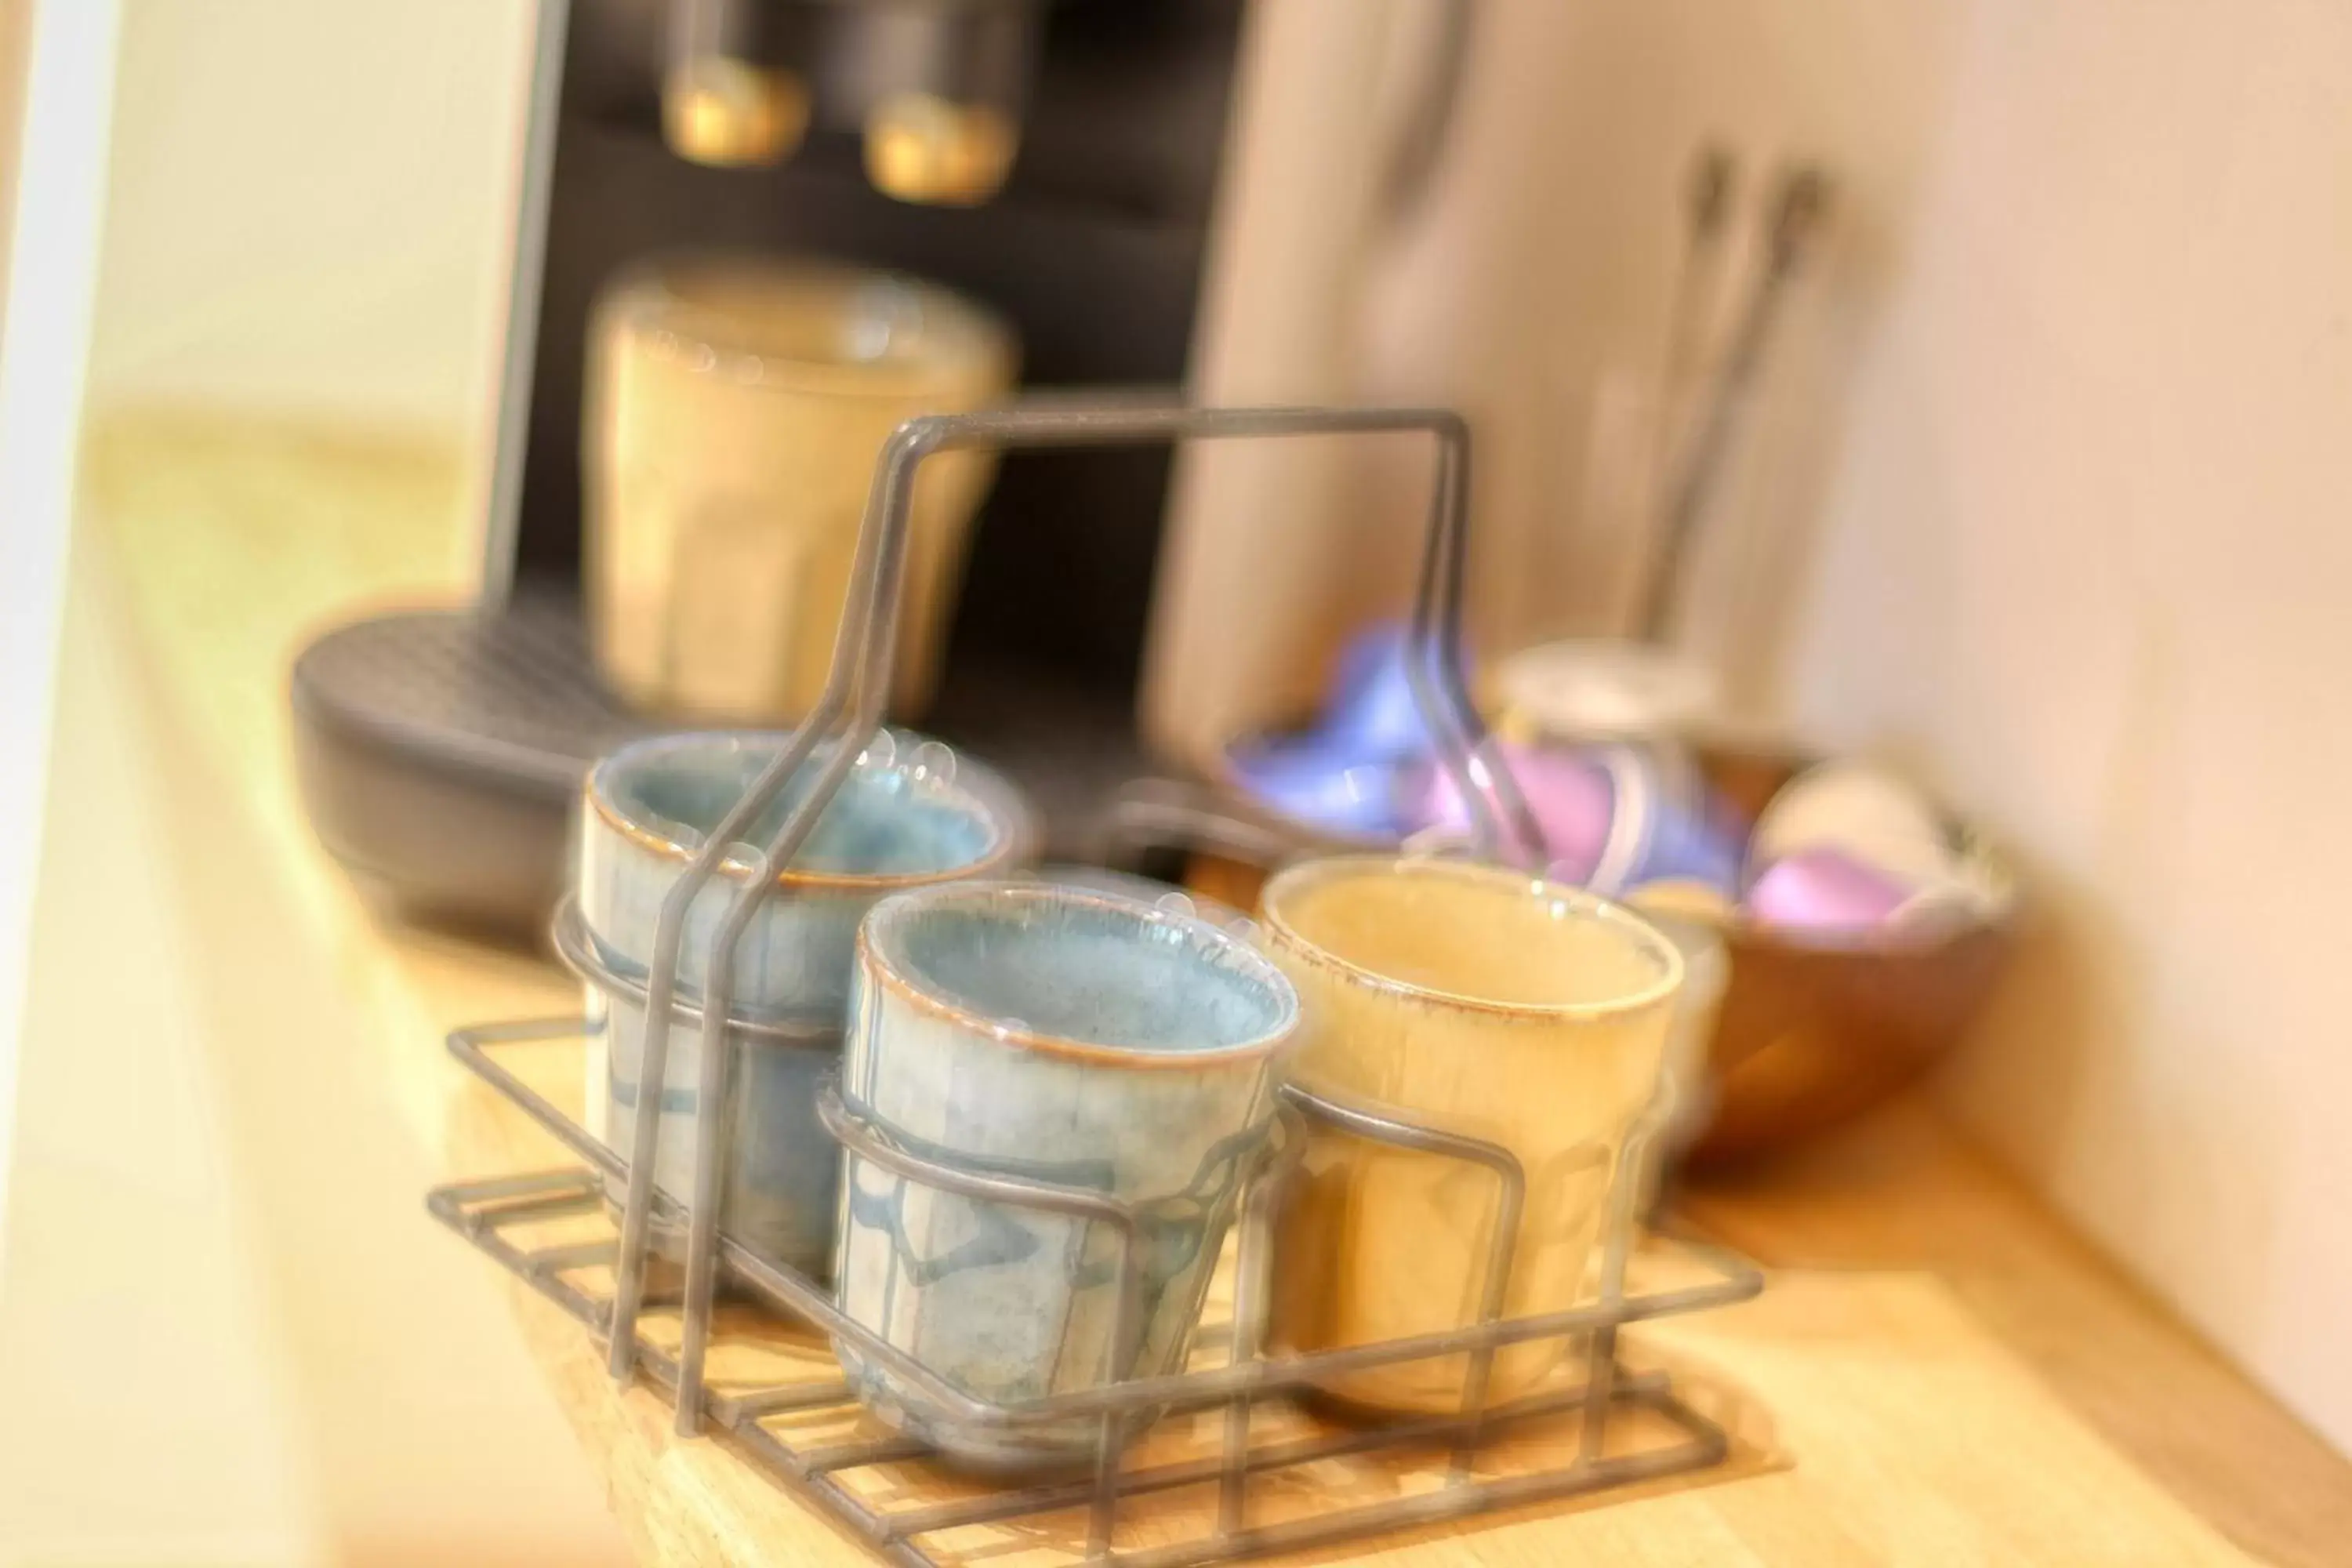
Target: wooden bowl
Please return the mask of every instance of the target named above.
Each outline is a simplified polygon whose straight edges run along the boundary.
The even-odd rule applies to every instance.
[[[2014,897],[2007,897],[1975,922],[1921,934],[1885,933],[1836,944],[1740,920],[1724,929],[1731,973],[1710,1048],[1713,1100],[1709,1119],[1685,1157],[1693,1165],[1719,1165],[1765,1153],[1819,1134],[1880,1103],[1920,1076],[1965,1036],[1987,1003],[2013,944]],[[1714,787],[1749,822],[1811,757],[1701,749],[1700,763]],[[2010,882],[1990,847],[1972,842],[1966,853],[1982,858],[2003,888]]]
[[[1709,1116],[1682,1157],[1693,1166],[1721,1166],[1796,1144],[1858,1116],[1916,1080],[1964,1037],[1984,1009],[2013,945],[2014,897],[2006,897],[1974,922],[1923,933],[1886,933],[1834,942],[1738,919],[1723,929],[1731,971],[1710,1046]],[[1276,858],[1363,847],[1274,816],[1223,790],[1222,807],[1284,845],[1286,854],[1269,857],[1255,849],[1196,850],[1186,862],[1186,884],[1237,908],[1254,909],[1258,887]],[[1750,823],[1778,790],[1815,759],[1794,753],[1700,747],[1699,761],[1713,787]],[[1997,884],[2010,885],[1993,849],[1971,840],[1967,852],[1984,860]]]

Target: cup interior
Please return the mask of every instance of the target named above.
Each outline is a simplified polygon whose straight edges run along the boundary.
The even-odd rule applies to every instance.
[[[996,858],[1007,845],[1009,830],[975,795],[925,770],[868,754],[850,771],[783,878],[815,876],[884,879],[951,876],[975,868]],[[640,742],[616,752],[598,768],[591,788],[597,802],[631,829],[688,856],[698,850],[785,742],[775,735],[686,735]],[[825,753],[822,748],[742,836],[752,844],[769,839],[812,790]]]
[[[639,268],[626,295],[633,324],[656,333],[655,342],[676,341],[751,361],[763,372],[751,385],[817,387],[832,393],[906,395],[936,384],[981,375],[1001,381],[1013,354],[1011,330],[986,308],[936,285],[898,274],[813,260],[709,254],[676,257]]]
[[[986,1030],[1149,1057],[1201,1056],[1273,1047],[1287,1035],[1297,1015],[1296,994],[1276,968],[1247,946],[1205,921],[1119,896],[1044,883],[945,888],[901,896],[878,906],[866,925],[867,947],[888,978]]]
[[[1306,863],[1276,876],[1263,893],[1265,921],[1277,938],[1341,968],[1354,980],[1466,1005],[1579,1013],[1643,1005],[1672,992],[1681,980],[1680,956],[1660,933],[1631,912],[1601,898],[1524,874],[1455,861],[1346,857]]]

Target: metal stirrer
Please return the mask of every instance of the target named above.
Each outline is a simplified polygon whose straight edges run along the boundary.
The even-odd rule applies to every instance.
[[[1739,160],[1724,145],[1710,140],[1694,154],[1686,178],[1682,240],[1669,290],[1668,318],[1655,387],[1658,423],[1652,474],[1652,495],[1664,496],[1671,490],[1685,442],[1681,438],[1686,413],[1700,400],[1693,384],[1704,364],[1705,327],[1718,289],[1724,244],[1739,197]]]
[[[1832,184],[1823,170],[1807,163],[1784,176],[1770,213],[1766,258],[1760,274],[1716,377],[1696,416],[1696,431],[1673,476],[1643,599],[1637,635],[1649,643],[1663,642],[1679,587],[1690,543],[1719,477],[1739,419],[1760,369],[1774,322],[1790,285],[1803,268],[1827,216]]]

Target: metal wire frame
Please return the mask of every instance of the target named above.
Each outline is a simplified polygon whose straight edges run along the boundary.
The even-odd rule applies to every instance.
[[[1733,1255],[1693,1242],[1683,1243],[1715,1276],[1705,1283],[1630,1297],[1623,1287],[1633,1227],[1629,1197],[1665,1102],[1664,1093],[1620,1152],[1609,1191],[1599,1298],[1572,1308],[1513,1320],[1500,1317],[1527,1180],[1517,1160],[1498,1145],[1415,1123],[1387,1110],[1309,1094],[1291,1087],[1285,1113],[1353,1136],[1480,1165],[1496,1181],[1495,1224],[1476,1324],[1373,1344],[1271,1358],[1259,1348],[1274,1258],[1268,1239],[1282,1174],[1301,1146],[1296,1135],[1274,1141],[1246,1191],[1238,1250],[1231,1359],[1224,1366],[1118,1379],[1046,1398],[1002,1403],[972,1396],[839,1311],[824,1287],[755,1254],[721,1230],[716,1245],[726,1279],[763,1306],[834,1339],[886,1369],[955,1423],[1000,1430],[1092,1415],[1099,1427],[1091,1478],[1027,1485],[913,1509],[880,1510],[835,1478],[862,1467],[921,1458],[932,1451],[920,1437],[895,1436],[800,1447],[761,1423],[784,1411],[848,1404],[855,1397],[846,1381],[832,1380],[725,1394],[693,1386],[696,1407],[777,1479],[830,1512],[892,1563],[939,1568],[920,1538],[956,1529],[1087,1509],[1087,1561],[1139,1568],[1183,1568],[1387,1531],[1708,1467],[1727,1456],[1727,1435],[1676,1397],[1662,1376],[1630,1373],[1615,1364],[1616,1331],[1624,1324],[1727,1304],[1756,1294],[1761,1276]],[[626,1175],[616,1154],[490,1056],[499,1046],[576,1037],[586,1021],[562,1018],[480,1026],[451,1035],[450,1051],[591,1168],[443,1186],[427,1200],[433,1213],[594,1331],[610,1331],[614,1310],[565,1278],[576,1269],[619,1261],[613,1241],[521,1248],[500,1234],[516,1226],[604,1208],[605,1178]],[[1301,1440],[1254,1439],[1251,1405],[1343,1373],[1466,1354],[1471,1363],[1458,1410]],[[1131,1337],[1136,1285],[1130,1262],[1139,1211],[1105,1194],[961,1169],[909,1152],[844,1100],[835,1086],[821,1096],[822,1120],[845,1148],[942,1191],[1109,1224],[1122,1239],[1118,1347]],[[1433,1491],[1266,1525],[1248,1521],[1251,1480],[1315,1460],[1428,1444],[1452,1445],[1448,1479]],[[1218,1488],[1215,1524],[1197,1540],[1139,1552],[1113,1549],[1119,1503],[1133,1497],[1212,1482]],[[1490,1407],[1485,1391],[1492,1358],[1507,1345],[1583,1335],[1587,1347],[1581,1384]],[[1121,1433],[1141,1419],[1224,1405],[1223,1447],[1215,1457],[1123,1470]],[[1532,1473],[1479,1478],[1475,1465],[1483,1446],[1508,1426],[1580,1410],[1578,1454],[1569,1464]],[[1608,1456],[1603,1446],[1612,1412],[1629,1405],[1654,1411],[1683,1434],[1675,1446],[1633,1455]],[[687,1391],[684,1360],[638,1339],[635,1364],[673,1394]],[[656,1186],[649,1203],[668,1224],[683,1206]]]
[[[821,1503],[897,1563],[932,1563],[914,1538],[952,1527],[1089,1505],[1088,1558],[1175,1568],[1444,1518],[1712,1463],[1725,1456],[1726,1437],[1655,1379],[1622,1375],[1613,1360],[1618,1325],[1742,1299],[1760,1285],[1746,1264],[1709,1253],[1717,1276],[1709,1284],[1627,1299],[1622,1290],[1633,1183],[1613,1181],[1599,1300],[1513,1321],[1499,1317],[1526,1180],[1508,1151],[1398,1119],[1392,1112],[1288,1091],[1292,1111],[1341,1131],[1481,1165],[1497,1181],[1496,1222],[1475,1325],[1376,1344],[1272,1359],[1257,1353],[1269,1269],[1270,1171],[1251,1184],[1244,1208],[1233,1361],[1223,1367],[1138,1378],[1115,1363],[1096,1387],[1008,1405],[975,1398],[847,1318],[813,1280],[751,1252],[719,1224],[725,1116],[700,1130],[691,1194],[663,1193],[653,1181],[662,1117],[638,1116],[625,1160],[489,1058],[488,1047],[580,1032],[577,1019],[485,1026],[451,1037],[455,1054],[586,1163],[590,1171],[456,1185],[433,1194],[433,1211],[608,1340],[608,1367],[621,1379],[640,1369],[672,1392],[681,1435],[714,1419],[779,1477]],[[557,947],[589,983],[646,1009],[642,1075],[661,1083],[674,1026],[699,1032],[698,1118],[726,1103],[736,1044],[828,1048],[829,1030],[737,1016],[732,991],[734,950],[879,725],[897,641],[914,470],[939,450],[1134,445],[1201,438],[1418,433],[1434,437],[1438,456],[1406,665],[1414,697],[1471,814],[1479,855],[1530,866],[1540,860],[1540,831],[1472,707],[1458,656],[1467,528],[1469,434],[1458,414],[1428,409],[1202,409],[1113,402],[1046,404],[906,422],[885,444],[870,491],[828,679],[812,713],[714,829],[666,899],[643,981],[605,964],[572,910],[557,922]],[[714,1290],[721,1272],[733,1286],[885,1368],[950,1422],[992,1430],[1093,1415],[1098,1422],[1095,1476],[884,1518],[832,1478],[845,1469],[928,1453],[911,1436],[799,1451],[761,1423],[779,1410],[848,1400],[845,1383],[725,1397],[703,1383]],[[1250,1404],[1340,1373],[1454,1354],[1470,1357],[1460,1411],[1304,1443],[1252,1446]],[[1319,1458],[1432,1440],[1453,1444],[1453,1472],[1437,1492],[1265,1527],[1247,1523],[1246,1490],[1251,1477]],[[943,1191],[1109,1224],[1121,1241],[1117,1354],[1133,1334],[1135,1209],[1106,1195],[968,1171],[911,1154],[835,1093],[822,1107],[828,1130],[848,1149]],[[1111,1550],[1120,1498],[1211,1479],[1219,1484],[1217,1527],[1202,1542],[1140,1553]],[[1228,1413],[1219,1458],[1122,1474],[1119,1436],[1129,1417],[1223,1404]],[[1578,1459],[1554,1471],[1479,1479],[1471,1468],[1482,1444],[1500,1425],[1578,1407],[1585,1413]],[[1486,1391],[1494,1355],[1508,1344],[1580,1334],[1591,1347],[1583,1386],[1489,1408]],[[688,1235],[681,1341],[673,1358],[636,1331],[655,1218]],[[596,1208],[604,1179],[625,1185],[617,1241],[523,1251],[499,1234],[518,1223]],[[740,884],[721,921],[698,997],[679,969],[688,911],[714,876]],[[1660,1411],[1687,1436],[1673,1450],[1611,1458],[1601,1446],[1611,1409],[1632,1403]],[[741,844],[741,835],[813,761],[816,778],[763,846]],[[612,1265],[612,1300],[599,1303],[562,1276],[591,1262]]]
[[[1155,445],[1180,440],[1397,433],[1424,433],[1436,440],[1435,475],[1406,666],[1415,699],[1472,813],[1481,855],[1531,866],[1540,858],[1542,838],[1523,795],[1489,744],[1459,663],[1470,467],[1469,428],[1458,414],[1445,409],[1223,408],[1151,405],[1114,399],[1093,402],[1043,402],[991,412],[917,417],[901,424],[883,444],[863,521],[827,681],[810,715],[719,824],[664,900],[648,970],[642,1068],[646,1081],[664,1082],[686,922],[694,900],[724,866],[742,881],[718,928],[701,992],[698,1107],[724,1106],[732,1059],[725,1043],[736,948],[859,756],[878,728],[895,653],[915,469],[941,450]],[[685,1325],[675,1417],[680,1435],[693,1435],[701,1422],[699,1390],[719,1254],[717,1215],[725,1151],[723,1117],[698,1139],[694,1187],[687,1205]],[[633,1129],[607,1364],[617,1380],[631,1374],[650,1239],[652,1183],[662,1118],[639,1116]],[[740,837],[827,742],[831,744],[811,787],[748,862],[738,858]]]

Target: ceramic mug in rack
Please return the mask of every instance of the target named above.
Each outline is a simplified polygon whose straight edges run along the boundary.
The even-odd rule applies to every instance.
[[[830,1264],[840,1156],[815,1115],[816,1085],[837,1066],[859,921],[887,893],[1012,868],[1033,838],[1025,808],[1009,784],[936,742],[886,730],[867,747],[747,931],[735,957],[733,1012],[768,1027],[739,1037],[731,1098],[732,1151],[722,1199],[724,1221],[740,1241],[769,1258],[822,1279]],[[789,738],[773,732],[698,732],[655,737],[619,748],[591,771],[579,829],[576,894],[586,938],[602,965],[643,987],[664,901],[714,828]],[[588,1099],[591,1128],[625,1160],[634,1145],[646,1017],[643,994],[610,994],[592,984],[587,999],[592,1052]],[[673,1022],[659,1100],[661,1121],[656,1184],[680,1201],[692,1196],[701,1052],[698,1025]],[[680,951],[678,993],[682,1003],[698,1004],[718,930],[749,875],[752,853],[738,847],[693,901]],[[763,843],[812,785],[825,754],[822,748],[745,837]],[[654,1230],[658,1257],[682,1258],[683,1237]],[[615,1204],[626,1189],[608,1184]]]
[[[1262,943],[1299,990],[1304,1018],[1294,1080],[1311,1092],[1504,1147],[1521,1163],[1527,1184],[1501,1310],[1509,1318],[1569,1309],[1581,1298],[1627,1136],[1654,1102],[1683,963],[1672,943],[1632,912],[1592,895],[1518,873],[1457,861],[1365,856],[1307,861],[1276,876],[1261,895]],[[1277,1225],[1270,1341],[1276,1348],[1308,1353],[1475,1325],[1499,1211],[1501,1185],[1489,1169],[1441,1154],[1394,1148],[1315,1123]],[[1458,1354],[1339,1374],[1318,1385],[1339,1402],[1378,1409],[1449,1412],[1465,1394],[1470,1359]],[[1496,1355],[1486,1394],[1496,1402],[1526,1394],[1558,1363],[1564,1343],[1553,1339],[1508,1347]]]
[[[1204,921],[1115,894],[1035,882],[941,888],[892,897],[877,906],[860,931],[857,984],[842,1077],[849,1110],[901,1151],[955,1169],[1018,1178],[1120,1199],[1140,1212],[1131,1343],[1114,1344],[1120,1273],[1120,1233],[1112,1223],[958,1195],[852,1152],[846,1157],[836,1283],[840,1306],[851,1319],[971,1396],[1006,1404],[1181,1368],[1225,1232],[1271,1131],[1298,1004],[1290,984],[1244,941]],[[877,1363],[837,1343],[851,1382],[872,1409],[968,1465],[998,1470],[1055,1465],[1091,1455],[1100,1423],[1086,1417],[983,1429],[958,1423]]]

